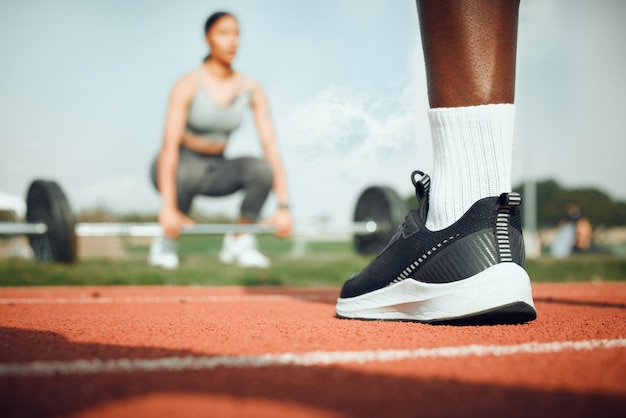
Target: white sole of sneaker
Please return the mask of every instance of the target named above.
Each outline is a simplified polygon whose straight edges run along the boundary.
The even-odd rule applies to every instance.
[[[474,276],[455,282],[439,284],[418,282],[410,278],[378,290],[352,298],[339,298],[336,307],[337,317],[356,319],[413,321],[434,323],[461,320],[468,323],[477,322],[492,322],[517,323],[535,319],[536,313],[533,303],[529,276],[523,268],[514,263],[500,263]]]

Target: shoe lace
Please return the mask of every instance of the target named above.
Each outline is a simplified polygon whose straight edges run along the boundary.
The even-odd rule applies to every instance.
[[[419,206],[418,210],[423,219],[426,219],[426,215],[428,210],[428,201],[430,185],[430,177],[420,170],[416,170],[411,173],[411,180],[415,188],[416,196],[418,200]],[[406,233],[410,233],[410,229],[408,221],[411,211],[409,211],[405,216],[403,222],[397,227],[396,232],[401,230]],[[420,176],[420,178],[416,180],[416,176]]]

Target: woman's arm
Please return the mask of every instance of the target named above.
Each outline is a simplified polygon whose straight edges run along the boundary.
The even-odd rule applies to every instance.
[[[259,138],[265,154],[266,158],[272,169],[274,177],[274,183],[273,188],[277,197],[279,208],[276,214],[274,221],[276,225],[277,235],[281,237],[291,236],[293,227],[292,220],[288,205],[289,201],[285,172],[283,167],[277,142],[271,119],[268,100],[261,86],[252,80],[248,80],[252,93],[251,104]]]
[[[165,235],[170,238],[177,238],[180,233],[180,225],[193,222],[178,210],[177,201],[177,175],[179,160],[180,146],[184,137],[188,108],[193,96],[197,79],[193,72],[184,77],[176,83],[171,92],[166,116],[162,146],[158,160],[158,185],[162,200],[162,206],[159,216],[159,220],[164,230]]]

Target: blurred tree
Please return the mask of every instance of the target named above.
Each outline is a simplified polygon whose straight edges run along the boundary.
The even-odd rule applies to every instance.
[[[415,194],[411,194],[406,200],[407,207],[412,208],[410,209],[417,208],[418,208],[419,204],[418,200]]]
[[[565,214],[565,208],[568,203],[574,203],[579,206],[584,216],[588,218],[594,227],[602,226],[607,227],[622,226],[626,225],[626,203],[613,200],[609,195],[602,191],[594,188],[568,189],[563,188],[558,182],[550,179],[537,182],[537,218],[539,227],[555,227]],[[523,195],[523,185],[518,185],[513,189]],[[522,212],[525,206],[522,205]]]

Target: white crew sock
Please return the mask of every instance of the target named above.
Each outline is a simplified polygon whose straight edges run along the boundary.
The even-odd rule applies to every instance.
[[[515,108],[514,104],[488,104],[490,105],[450,108],[435,108],[428,110],[433,144],[434,164],[430,192],[430,202],[426,225],[428,229],[435,231],[443,229],[453,224],[478,200],[511,191],[511,179]]]

